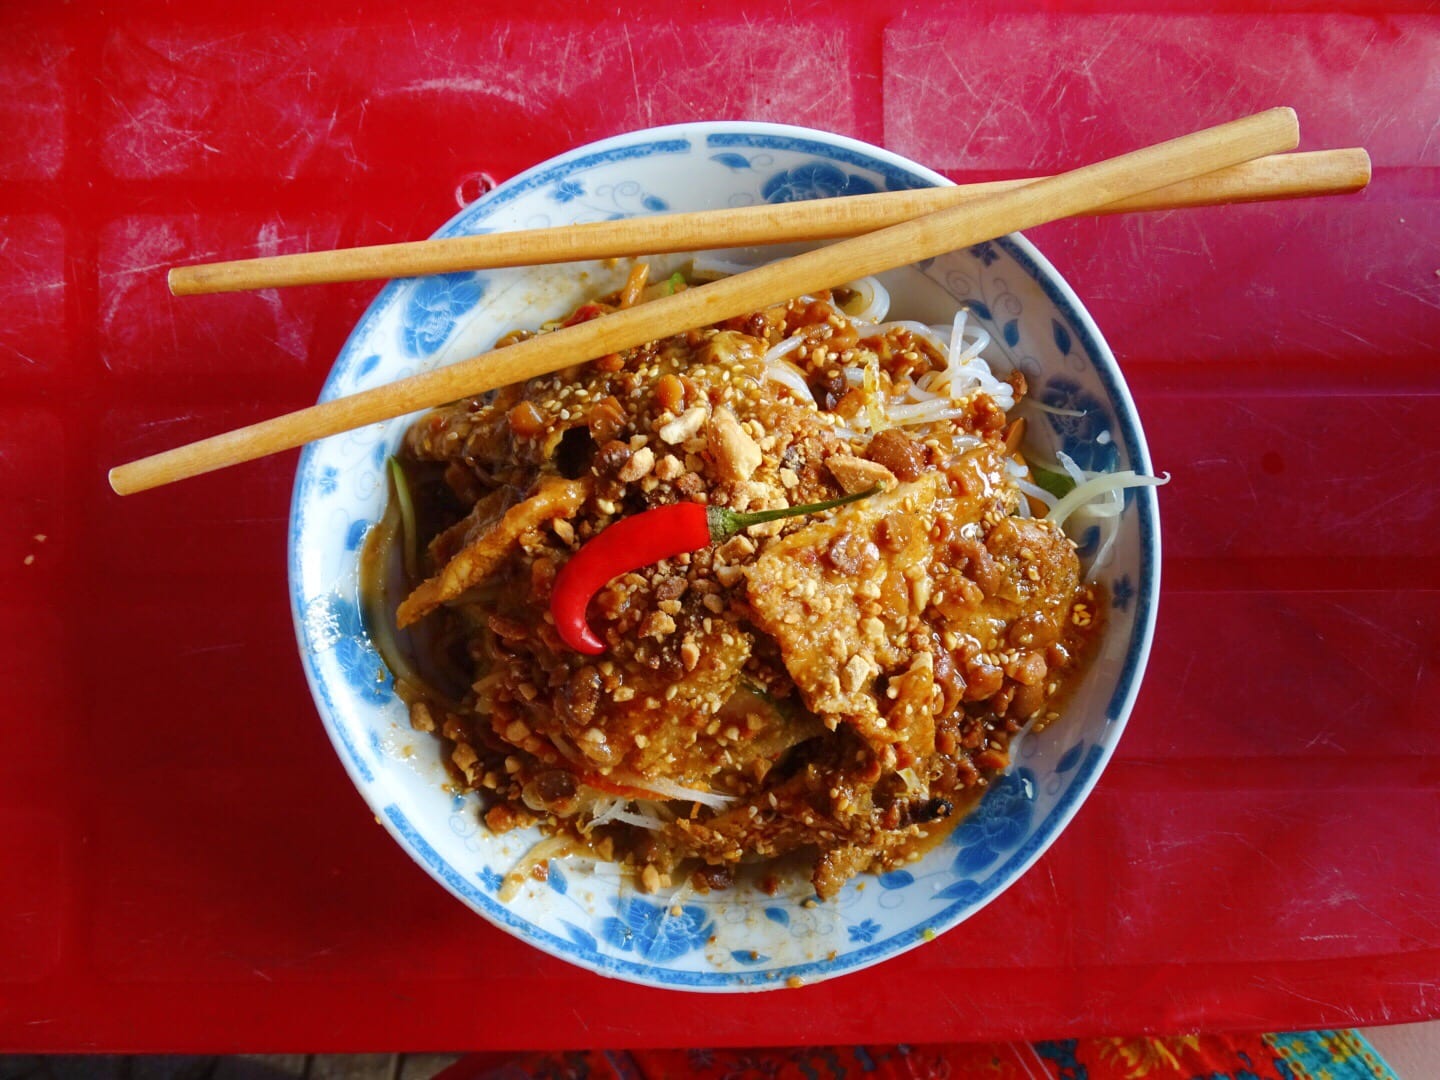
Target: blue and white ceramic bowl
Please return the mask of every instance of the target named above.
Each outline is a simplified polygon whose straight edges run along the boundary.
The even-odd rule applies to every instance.
[[[853,880],[835,901],[815,905],[806,880],[792,880],[775,896],[738,888],[708,895],[644,896],[614,866],[572,861],[551,863],[547,881],[530,883],[507,904],[496,898],[504,874],[526,853],[537,834],[491,835],[480,822],[475,797],[447,794],[437,739],[414,732],[360,620],[356,566],[365,534],[383,511],[385,458],[399,445],[406,419],[312,444],[301,457],[293,500],[289,557],[291,600],[302,660],[324,725],[354,783],[398,843],[444,887],[491,922],[554,955],[604,974],[661,987],[739,992],[812,982],[865,967],[923,943],[969,917],[1015,881],[1060,833],[1089,793],[1121,735],[1144,669],[1154,624],[1159,575],[1158,514],[1151,489],[1129,492],[1116,544],[1098,573],[1113,599],[1102,650],[1058,723],[1020,744],[1015,765],[946,841],[904,870]],[[449,236],[943,184],[942,176],[884,150],[829,133],[760,123],[685,124],[637,132],[573,150],[516,177],[458,213],[437,235]],[[1114,358],[1074,292],[1027,240],[1012,235],[887,276],[898,314],[941,322],[965,303],[995,339],[986,356],[1022,369],[1037,400],[1071,414],[1035,413],[1029,437],[1044,450],[1065,449],[1086,469],[1151,468],[1140,423]],[[465,273],[389,283],[355,328],[322,391],[322,400],[347,394],[483,351],[506,330],[536,325],[621,282],[626,268],[590,265]]]

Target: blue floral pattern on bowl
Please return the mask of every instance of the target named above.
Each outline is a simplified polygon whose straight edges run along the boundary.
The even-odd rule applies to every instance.
[[[1037,400],[1050,408],[1064,411],[1048,413],[1046,417],[1064,452],[1073,459],[1080,468],[1096,472],[1113,470],[1119,449],[1111,438],[1101,442],[1102,434],[1112,432],[1114,425],[1109,407],[1073,376],[1064,375],[1048,378],[1036,394]]]
[[[364,700],[377,705],[386,703],[394,698],[393,679],[370,640],[356,603],[351,599],[333,593],[318,598],[309,605],[306,620],[316,640],[327,642],[336,665],[348,686]]]
[[[384,462],[407,426],[402,420],[325,440],[304,450],[297,474],[289,534],[292,608],[301,657],[323,723],[357,788],[402,847],[443,886],[490,921],[547,952],[606,974],[657,986],[728,991],[768,989],[857,970],[930,940],[998,896],[1055,838],[1093,785],[1124,726],[1148,650],[1158,584],[1157,515],[1153,492],[1140,490],[1127,500],[1113,557],[1101,574],[1114,600],[1106,630],[1112,658],[1078,688],[1062,721],[1018,743],[1014,771],[997,780],[972,814],[916,864],[849,883],[833,901],[817,904],[808,880],[785,880],[776,896],[744,887],[698,895],[683,887],[645,896],[613,865],[553,859],[542,881],[528,876],[509,900],[505,879],[539,836],[533,830],[494,836],[480,822],[476,797],[449,795],[438,741],[416,738],[360,621],[356,587],[358,547],[384,507]],[[658,212],[895,190],[944,182],[938,175],[877,148],[833,135],[767,124],[717,123],[644,131],[575,150],[515,177],[467,207],[438,233],[451,236]],[[1041,453],[1064,449],[1085,468],[1150,468],[1142,433],[1114,361],[1078,299],[1024,238],[1010,236],[943,256],[900,274],[927,278],[993,336],[987,355],[1024,372],[1037,401],[1064,412],[1030,415]],[[572,267],[496,271],[393,282],[385,287],[353,331],[321,394],[328,399],[486,348],[503,332],[562,314],[586,295],[621,283],[627,268],[587,264],[583,286]]]
[[[581,183],[567,179],[557,184],[552,193],[552,198],[559,203],[566,203],[585,194],[585,188]]]
[[[662,963],[702,947],[714,932],[715,927],[705,908],[692,904],[681,907],[664,906],[636,897],[615,899],[614,904],[620,916],[604,919],[600,935],[606,943],[621,952],[633,952],[652,962]]]
[[[419,279],[407,301],[402,336],[405,350],[413,357],[426,357],[436,352],[447,340],[460,318],[476,306],[484,294],[486,284],[475,273],[464,272],[445,274]]]
[[[1007,774],[994,784],[981,803],[951,834],[949,842],[959,848],[952,865],[955,872],[966,878],[972,878],[991,866],[1005,853],[1015,848],[1030,830],[1035,788],[1033,772],[1027,768],[1021,768]]]
[[[849,938],[852,942],[867,944],[873,941],[883,928],[879,923],[872,919],[866,918],[859,923],[848,927],[847,931]]]
[[[773,174],[761,188],[761,196],[767,203],[781,203],[873,193],[878,189],[872,181],[853,172],[846,172],[825,161],[814,161]]]
[[[1127,610],[1131,601],[1135,595],[1135,588],[1128,574],[1122,574],[1113,581],[1111,588],[1112,607],[1123,612]]]

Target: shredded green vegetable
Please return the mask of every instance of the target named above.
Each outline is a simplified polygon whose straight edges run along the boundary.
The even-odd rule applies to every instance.
[[[375,555],[380,567],[374,589],[361,589],[362,615],[366,631],[397,687],[406,684],[416,692],[452,712],[458,712],[460,708],[455,699],[437,688],[417,670],[401,640],[405,635],[394,626],[394,603],[390,595],[385,567],[392,564],[394,544],[401,541],[402,520],[401,501],[398,497],[389,501],[370,541],[375,544]],[[407,490],[402,478],[400,490]]]
[[[679,271],[675,271],[667,281],[667,295],[673,295],[686,285],[683,274]]]
[[[397,458],[392,456],[388,460],[390,475],[401,520],[401,542],[404,567],[409,584],[414,584],[418,577],[418,559],[416,547],[418,540],[414,507],[408,482],[403,469]]]
[[[1035,482],[1039,487],[1061,499],[1076,487],[1075,482],[1068,474],[1047,469],[1037,466],[1031,461],[1030,467]]]

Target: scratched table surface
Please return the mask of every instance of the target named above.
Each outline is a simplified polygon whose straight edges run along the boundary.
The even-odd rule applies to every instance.
[[[1440,495],[1440,18],[1434,5],[1303,6],[1275,15],[1201,2],[1125,13],[1103,0],[1066,13],[991,0],[963,5],[746,1],[647,8],[413,0],[402,11],[354,2],[11,3],[0,11],[0,673],[0,1048],[29,1050],[525,1048],[937,1040],[1375,1024],[1440,1016]],[[393,845],[350,786],[312,708],[294,649],[283,571],[293,453],[123,500],[106,488],[108,465],[309,403],[376,284],[174,300],[162,274],[174,262],[423,237],[486,186],[571,146],[629,129],[689,119],[754,118],[823,127],[887,146],[962,181],[1060,169],[1282,102],[1300,110],[1304,149],[1364,144],[1376,160],[1374,185],[1361,197],[1061,223],[1031,235],[1076,287],[1121,359],[1159,467],[1175,477],[1163,492],[1164,596],[1146,685],[1116,758],[1076,820],[1037,866],[987,910],[932,944],[877,968],[806,989],[720,998],[634,988],[577,970],[509,938],[454,901]]]

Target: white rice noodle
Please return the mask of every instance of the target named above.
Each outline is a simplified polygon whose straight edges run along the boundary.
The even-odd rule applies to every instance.
[[[949,331],[949,342],[940,348],[947,360],[945,369],[928,373],[920,379],[918,384],[921,389],[934,394],[943,391],[955,402],[963,401],[978,391],[989,395],[1001,409],[1008,411],[1015,406],[1013,387],[1008,383],[995,377],[990,367],[980,354],[991,343],[991,337],[983,328],[968,325],[968,310],[960,309]]]
[[[662,829],[666,823],[664,818],[642,802],[617,796],[599,795],[592,806],[592,815],[584,825],[586,831],[617,821],[652,830]],[[632,803],[636,809],[631,809]]]
[[[606,824],[617,819],[618,815],[623,812],[627,804],[627,800],[613,796],[603,795],[596,798],[592,808],[593,813],[588,823],[590,828]]]
[[[1047,508],[1047,512],[1053,509],[1057,501],[1055,495],[1029,480],[1020,477],[1015,479],[1016,487],[1025,495],[1035,499]],[[1028,512],[1028,501],[1021,499],[1021,505],[1026,507]]]
[[[496,898],[502,903],[507,903],[517,895],[526,882],[531,879],[532,872],[537,866],[547,863],[553,858],[571,854],[574,849],[572,839],[564,836],[552,836],[539,841],[531,847],[505,876]]]
[[[1131,488],[1146,486],[1159,486],[1169,482],[1169,473],[1161,477],[1144,477],[1129,469],[1119,472],[1099,475],[1080,484],[1055,504],[1047,513],[1046,518],[1062,526],[1073,512],[1101,496]]]
[[[1091,501],[1077,511],[1078,515],[1091,519],[1117,518],[1123,511],[1124,502],[1117,488]],[[1089,472],[1080,468],[1073,458],[1062,451],[1056,451],[1056,461],[1046,463],[1051,471],[1061,471],[1071,480],[1073,485],[1077,487],[1096,477],[1101,477],[1110,474]]]
[[[1047,510],[1054,505],[1055,499],[1053,495],[1033,482],[1030,478],[1028,466],[1012,457],[1005,457],[1002,462],[1012,482],[1022,496],[1031,496],[1038,500]],[[1033,516],[1028,498],[1022,497],[1017,500],[1017,516],[1029,518]]]
[[[848,311],[837,307],[841,314],[853,320],[861,320],[877,323],[884,319],[890,308],[890,296],[887,289],[874,277],[863,277],[845,286],[856,292],[860,298],[853,306],[854,310]]]
[[[1087,576],[1105,565],[1108,560],[1111,551],[1120,533],[1119,522],[1114,518],[1107,518],[1100,523],[1103,537],[1101,543],[1086,570]]]
[[[919,383],[908,381],[902,394],[897,396],[902,399],[909,399],[916,402],[944,401],[948,403],[948,398],[925,389]]]
[[[1076,491],[1088,484],[1099,484],[1100,488],[1090,500],[1071,509],[1073,516],[1095,523],[1100,530],[1100,544],[1085,570],[1088,576],[1106,564],[1119,535],[1119,518],[1124,509],[1123,489],[1128,486],[1106,483],[1114,476],[1127,474],[1099,474],[1086,472],[1065,452],[1057,451],[1056,458],[1059,465],[1076,484]],[[1157,480],[1153,483],[1164,483],[1166,480]]]
[[[1053,415],[1080,418],[1085,416],[1086,412],[1082,410],[1066,409],[1047,405],[1033,398],[1026,398],[1026,404],[1041,412]],[[1108,442],[1108,432],[1102,432],[1101,437],[1097,437],[1097,442]]]
[[[667,779],[655,777],[636,778],[623,778],[618,775],[612,775],[611,779],[621,785],[654,794],[657,800],[681,800],[699,803],[712,809],[723,809],[735,801],[735,797],[683,786]]]
[[[943,370],[924,373],[915,383],[917,395],[922,394],[934,397],[942,397],[949,398],[947,387],[947,376]]]
[[[965,408],[956,406],[944,399],[933,398],[919,402],[887,405],[884,415],[890,426],[907,426],[962,418],[965,414]]]
[[[777,361],[766,363],[764,369],[766,378],[777,382],[786,387],[799,400],[812,405],[817,405],[810,388],[797,368],[788,361],[782,359]]]
[[[876,434],[887,426],[886,418],[879,402],[881,398],[879,365],[878,358],[871,354],[866,357],[863,373],[862,387],[865,400],[865,412],[857,420],[864,418],[868,423],[869,430]]]
[[[956,366],[957,359],[963,351],[963,337],[968,318],[968,309],[962,307],[957,312],[952,325],[947,352],[947,367],[952,368]]]
[[[981,352],[989,345],[992,340],[988,332],[978,326],[974,331],[975,337],[969,344],[964,346],[952,360],[957,370],[967,370],[977,366],[987,373],[991,373],[990,366],[980,357]]]
[[[624,808],[614,813],[613,820],[650,830],[662,830],[666,823],[658,816],[642,812],[632,812]]]
[[[761,358],[766,378],[777,382],[789,389],[798,400],[814,405],[816,404],[813,394],[799,369],[785,358],[805,344],[808,338],[802,333],[797,333],[771,347]]]
[[[692,890],[689,876],[683,876],[679,886],[664,903],[659,905],[667,914],[680,905],[682,900],[688,897]]]
[[[1070,456],[1063,451],[1057,451],[1056,456],[1058,462],[1077,487],[1096,474],[1086,474]]]
[[[796,333],[773,346],[762,356],[762,363],[769,365],[776,362],[807,343],[807,337],[802,333]]]

